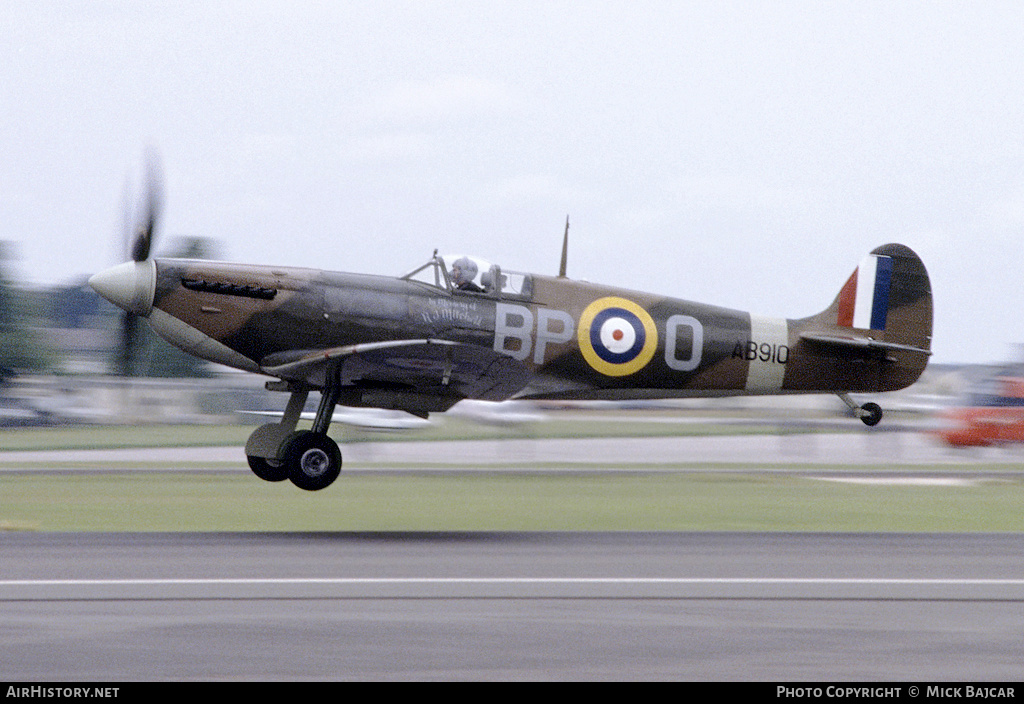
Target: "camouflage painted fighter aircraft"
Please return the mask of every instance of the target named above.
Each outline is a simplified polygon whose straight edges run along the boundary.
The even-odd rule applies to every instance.
[[[342,468],[341,452],[327,433],[336,405],[403,410],[420,417],[447,410],[462,399],[600,399],[609,400],[810,393],[837,393],[867,426],[878,423],[883,413],[875,402],[857,406],[848,393],[898,390],[918,380],[931,353],[932,297],[927,271],[915,253],[898,243],[879,247],[866,256],[827,309],[806,319],[784,319],[573,280],[565,277],[565,245],[559,277],[515,272],[472,256],[432,256],[418,268],[399,278],[295,268],[149,258],[159,200],[152,197],[130,261],[92,276],[91,287],[132,316],[145,316],[154,330],[174,345],[203,359],[275,378],[267,387],[291,394],[281,421],[256,428],[245,446],[249,464],[258,477],[272,482],[288,479],[305,490],[320,490],[333,482]],[[295,429],[311,389],[322,395],[311,429]]]

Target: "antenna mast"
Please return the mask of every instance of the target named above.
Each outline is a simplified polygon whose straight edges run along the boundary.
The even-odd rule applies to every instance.
[[[564,234],[559,275],[560,278],[566,278],[567,264],[568,230],[569,232],[569,216],[567,215]]]

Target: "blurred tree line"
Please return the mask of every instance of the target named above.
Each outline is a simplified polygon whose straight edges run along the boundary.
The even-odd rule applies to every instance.
[[[207,363],[175,348],[153,332],[145,321],[139,320],[129,343],[125,331],[125,317],[123,312],[96,294],[83,279],[75,283],[44,288],[32,288],[19,281],[17,274],[17,249],[15,243],[0,241],[0,384],[17,374],[74,373],[69,367],[69,361],[92,352],[103,356],[101,367],[114,375],[175,378],[190,377],[207,377],[213,374]],[[219,258],[220,247],[214,239],[200,237],[177,237],[162,256],[180,258],[207,259]]]
[[[35,324],[39,307],[38,297],[16,284],[14,262],[16,258],[16,247],[12,242],[0,241],[0,384],[18,372],[33,372],[40,373],[52,371],[58,360],[59,356],[39,333]]]

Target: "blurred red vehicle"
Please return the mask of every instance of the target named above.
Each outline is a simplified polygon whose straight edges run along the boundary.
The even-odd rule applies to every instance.
[[[944,441],[953,446],[984,446],[1024,442],[1024,377],[999,375],[989,379],[976,392],[972,393],[966,405],[950,409],[942,415],[942,424],[937,433]]]

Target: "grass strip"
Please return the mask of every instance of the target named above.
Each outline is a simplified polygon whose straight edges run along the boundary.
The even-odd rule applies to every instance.
[[[797,475],[668,473],[559,475],[542,473],[522,475],[475,473],[427,474],[349,473],[323,492],[306,493],[286,482],[266,484],[240,468],[236,473],[152,473],[67,475],[11,474],[0,477],[0,529],[54,531],[536,531],[554,530],[637,531],[1018,532],[1024,529],[1024,482],[1013,480],[981,481],[964,486],[868,485],[828,482]]]

